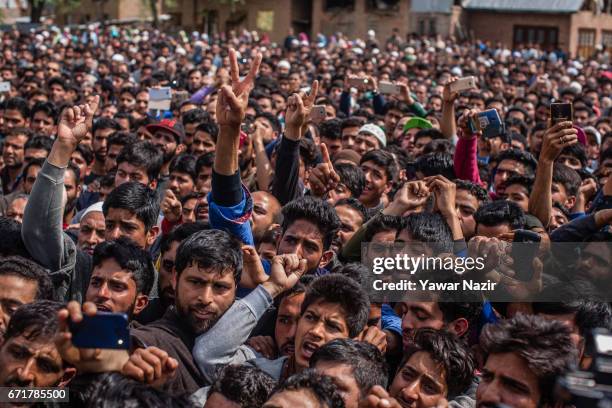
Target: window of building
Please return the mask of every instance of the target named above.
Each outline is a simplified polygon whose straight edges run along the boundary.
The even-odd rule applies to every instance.
[[[339,8],[347,8],[354,9],[355,5],[355,0],[326,0],[325,3],[325,10],[327,10]]]
[[[367,0],[367,7],[369,10],[388,11],[395,11],[399,10],[399,6],[400,0]]]
[[[577,53],[579,57],[588,58],[592,56],[594,52],[595,40],[596,32],[592,29],[578,29],[578,46]]]
[[[602,30],[602,44],[605,49],[609,52],[612,52],[612,31],[608,31],[604,30],[603,32]]]
[[[513,48],[519,48],[538,44],[543,50],[553,50],[557,48],[558,42],[558,29],[555,27],[527,26],[514,26],[513,37]]]

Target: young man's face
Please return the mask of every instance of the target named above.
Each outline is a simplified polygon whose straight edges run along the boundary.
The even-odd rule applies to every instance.
[[[92,149],[94,152],[95,157],[98,162],[104,162],[106,157],[107,151],[107,141],[109,136],[115,133],[115,129],[108,128],[106,129],[98,129],[94,134],[92,142]]]
[[[79,225],[79,230],[77,246],[82,250],[92,255],[96,246],[105,240],[105,221],[103,213],[100,211],[92,211],[82,218]]]
[[[55,387],[66,384],[76,372],[74,368],[66,368],[52,339],[40,338],[30,339],[27,330],[24,334],[11,338],[0,347],[0,384],[4,387]]]
[[[506,200],[511,201],[517,204],[522,208],[524,212],[528,212],[529,198],[529,193],[527,189],[523,186],[519,184],[512,184],[505,188],[503,196]]]
[[[159,271],[159,281],[158,279],[160,297],[165,305],[173,305],[175,300],[175,284],[174,267],[177,250],[180,242],[176,241],[171,242],[168,250],[162,253]]]
[[[216,144],[214,140],[210,134],[206,132],[200,130],[195,132],[191,146],[192,152],[195,156],[199,156],[213,151],[215,150]]]
[[[426,328],[441,330],[446,326],[442,312],[439,307],[437,302],[401,302],[398,307],[398,313],[402,319],[402,328],[403,344],[405,348],[412,343],[415,331],[419,329]]]
[[[129,238],[142,248],[146,248],[154,243],[157,233],[157,227],[153,227],[150,231],[146,231],[145,226],[143,221],[137,218],[135,214],[128,210],[117,208],[109,208],[108,212],[105,218],[105,239],[108,241],[117,239],[122,236]]]
[[[153,144],[163,153],[163,159],[164,163],[169,163],[175,155],[178,145],[175,136],[171,132],[162,130],[158,130],[154,132],[152,139]]]
[[[117,171],[115,175],[115,188],[127,182],[134,181],[150,187],[155,189],[156,183],[154,185],[149,178],[145,166],[137,166],[132,164],[128,162],[121,162],[117,167]]]
[[[515,160],[509,159],[503,159],[499,164],[495,172],[494,181],[494,185],[495,191],[499,194],[503,193],[503,189],[502,185],[510,176],[515,175],[525,175],[526,171],[525,165]]]
[[[303,313],[298,322],[295,339],[295,361],[297,366],[301,368],[307,368],[309,365],[309,360],[313,353],[320,347],[335,339],[349,338],[349,329],[346,322],[346,313],[338,303],[330,303],[320,300],[311,304]]]
[[[176,196],[177,198],[181,199],[189,194],[194,191],[195,184],[193,179],[189,174],[177,171],[171,172],[168,187]]]
[[[331,361],[320,361],[315,365],[314,369],[321,374],[331,377],[345,403],[345,408],[358,408],[362,393],[355,377],[353,368],[349,365]],[[363,390],[365,394],[369,390]]]
[[[492,226],[488,226],[481,224],[478,225],[476,231],[476,235],[481,236],[492,238],[498,237],[502,234],[512,232],[512,228],[510,224],[506,222],[500,224]]]
[[[323,235],[317,226],[311,222],[303,219],[299,219],[290,225],[284,233],[279,244],[277,253],[280,255],[287,254],[297,254],[300,259],[306,259],[307,263],[306,268],[308,273],[316,270],[319,266],[324,253],[323,240]]]
[[[285,356],[293,355],[295,351],[295,336],[301,311],[301,306],[305,296],[305,293],[300,293],[284,298],[280,303],[276,320],[274,337],[280,355]]]
[[[566,154],[560,154],[558,158],[557,158],[555,162],[558,163],[566,165],[568,167],[577,171],[582,169],[582,164],[579,159],[572,155]]]
[[[203,194],[208,194],[211,190],[212,167],[207,166],[203,166],[198,174],[196,182],[196,191]]]
[[[356,137],[354,146],[351,148],[354,150],[361,156],[370,151],[378,149],[381,147],[378,139],[374,135],[364,132],[360,132]]]
[[[418,351],[410,356],[404,365],[397,373],[390,387],[389,392],[391,396],[399,401],[401,406],[408,406],[414,408],[425,408],[437,406],[438,402],[447,396],[448,391],[445,371],[441,364],[433,360],[430,354],[424,351]]]
[[[336,206],[335,208],[341,223],[341,228],[338,230],[337,235],[332,243],[332,250],[338,252],[350,239],[363,224],[363,217],[361,213],[352,207],[345,205]]]
[[[143,294],[138,294],[136,283],[131,272],[122,269],[115,259],[107,259],[94,268],[86,294],[86,301],[93,302],[97,307],[99,311],[118,313],[124,313],[131,317],[141,312],[148,303],[148,297]]]
[[[49,137],[53,136],[55,134],[56,128],[52,117],[48,116],[43,110],[35,112],[31,122],[31,126],[32,130],[38,134],[42,134]]]
[[[475,196],[471,194],[469,190],[461,189],[456,189],[456,206],[463,234],[467,240],[475,235],[476,223],[473,216],[479,206],[479,202]]]
[[[414,140],[414,145],[412,151],[413,155],[416,157],[422,156],[425,146],[428,144],[433,140],[430,136],[422,136]]]
[[[274,221],[274,214],[280,212],[280,206],[277,200],[269,194],[264,192],[254,192],[252,195],[253,202],[252,223],[252,227],[253,233],[257,240],[261,239],[265,233]]]
[[[28,138],[26,135],[7,135],[4,141],[3,150],[3,157],[4,165],[12,169],[16,169],[21,167],[23,163],[25,154],[25,150],[24,148]]]
[[[562,183],[557,182],[553,182],[551,186],[551,193],[552,203],[556,202],[562,205],[569,210],[571,209],[575,200],[571,200],[571,203],[569,200],[570,197],[568,196],[567,191]]]
[[[13,109],[5,109],[3,116],[3,124],[4,128],[3,129],[5,133],[14,128],[21,127],[28,127],[28,120],[23,116],[19,110]]]
[[[384,167],[377,165],[371,161],[367,161],[361,164],[361,167],[364,173],[366,181],[365,187],[359,199],[365,206],[375,206],[379,203],[382,196],[384,194],[390,189],[389,181]]]
[[[109,146],[106,155],[104,164],[104,168],[107,173],[111,171],[117,164],[116,160],[124,146],[114,144]]]
[[[20,306],[34,302],[38,288],[38,283],[33,280],[28,280],[16,275],[7,274],[5,275],[0,275],[0,336],[3,336],[12,315]]]
[[[509,352],[507,353],[490,354],[486,361],[476,395],[477,407],[485,407],[497,404],[505,404],[514,408],[538,408],[541,395],[537,376],[531,371],[524,359],[515,353]]]
[[[235,299],[236,285],[232,271],[224,271],[220,273],[214,270],[201,268],[192,263],[183,270],[178,278],[176,288],[176,307],[179,314],[188,324],[197,336],[209,330],[233,303]]]
[[[359,128],[360,127],[347,127],[342,130],[342,149],[354,149],[355,140],[356,140],[358,134]]]

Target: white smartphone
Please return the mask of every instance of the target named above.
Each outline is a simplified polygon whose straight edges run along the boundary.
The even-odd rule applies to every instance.
[[[149,88],[148,92],[149,94],[149,102],[148,109],[153,110],[169,110],[170,108],[172,97],[172,92],[170,87],[164,87],[160,88]]]
[[[10,92],[11,86],[10,82],[6,81],[2,82],[0,82],[0,93],[6,93]]]
[[[322,122],[326,117],[325,105],[316,105],[314,106],[313,106],[310,114],[310,118],[313,122],[318,123]]]
[[[470,89],[476,89],[476,78],[473,76],[468,76],[470,77],[466,77],[458,79],[450,84],[450,91],[453,92],[459,92]]]
[[[380,81],[378,85],[378,90],[381,94],[394,95],[399,95],[401,91],[400,85],[389,82],[384,81]]]

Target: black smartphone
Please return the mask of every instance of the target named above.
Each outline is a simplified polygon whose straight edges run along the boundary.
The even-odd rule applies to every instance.
[[[99,312],[93,316],[83,316],[83,320],[79,323],[70,323],[70,330],[72,334],[72,341],[75,346],[79,348],[121,349],[130,349],[130,338],[128,324],[128,318],[126,314],[118,313]]]
[[[550,107],[550,111],[551,121],[552,125],[556,124],[560,122],[573,121],[573,107],[571,103],[551,103]]]
[[[511,256],[513,260],[513,270],[516,272],[514,278],[520,281],[530,281],[533,275],[533,261],[536,256],[539,249],[539,245],[541,238],[539,234],[535,232],[527,230],[521,229],[514,231],[514,236],[511,253]]]

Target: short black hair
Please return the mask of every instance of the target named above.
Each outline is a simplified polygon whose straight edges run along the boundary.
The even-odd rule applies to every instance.
[[[285,391],[297,391],[303,389],[311,390],[311,394],[315,396],[320,406],[328,408],[344,408],[345,406],[343,399],[331,377],[322,375],[311,369],[307,369],[290,377],[276,388],[273,394]]]
[[[387,231],[392,231],[399,232],[403,227],[405,223],[403,219],[397,216],[387,215],[380,213],[374,217],[368,225],[365,233],[364,240],[366,242],[370,242],[375,235],[380,232]]]
[[[151,256],[149,252],[141,248],[128,238],[121,237],[116,240],[102,242],[95,247],[92,260],[92,265],[94,268],[101,265],[106,260],[112,259],[119,265],[121,269],[130,272],[136,284],[137,293],[148,295],[153,287],[155,276],[155,272]]]
[[[437,253],[452,253],[453,243],[452,234],[450,228],[442,216],[437,213],[431,213],[422,212],[409,214],[405,219],[405,224],[404,228],[407,229],[413,239],[422,242],[427,243]]]
[[[472,195],[481,203],[486,203],[492,201],[486,189],[480,185],[466,180],[457,179],[454,181],[457,187],[456,188],[468,191]]]
[[[563,185],[569,197],[570,196],[577,196],[580,187],[582,182],[580,175],[573,169],[567,166],[560,163],[554,163],[553,168],[553,176],[552,181],[555,183],[559,183]]]
[[[42,158],[35,158],[26,164],[23,169],[21,175],[22,173],[22,177],[25,181],[25,178],[30,167],[37,166],[41,168],[42,168],[46,159]]]
[[[216,123],[208,122],[204,122],[199,124],[196,128],[195,132],[204,132],[209,134],[215,143],[216,143],[219,131],[219,128]]]
[[[178,396],[149,385],[133,380],[115,372],[111,373],[105,373],[98,376],[96,381],[89,388],[91,396],[84,396],[86,400],[82,406],[95,407],[104,407],[127,406],[134,407],[138,406],[147,407],[196,408],[197,405],[193,402],[189,396],[185,395]]]
[[[243,365],[229,365],[219,368],[215,376],[216,379],[208,390],[208,397],[217,392],[227,399],[237,404],[242,408],[259,408],[267,401],[276,384],[275,380],[262,370],[253,366]]]
[[[122,129],[120,125],[114,120],[109,118],[103,117],[101,117],[94,121],[93,125],[92,134],[95,135],[96,131],[102,129],[113,129],[116,131],[118,131]]]
[[[350,338],[356,337],[366,326],[370,309],[370,302],[367,294],[361,285],[346,276],[334,273],[322,276],[315,279],[310,285],[307,290],[306,295],[301,307],[302,316],[309,306],[315,302],[322,301],[340,305],[344,312]]]
[[[596,328],[612,329],[612,309],[608,303],[584,299],[578,300],[571,300],[563,302],[536,302],[532,303],[534,314],[563,315],[572,313],[575,314],[574,320],[582,336],[586,336],[592,332]],[[553,289],[559,294],[559,287],[553,284]]]
[[[330,362],[349,365],[361,392],[361,397],[365,397],[371,388],[376,385],[379,385],[386,389],[388,384],[388,369],[385,357],[378,348],[372,344],[352,339],[336,339],[318,348],[309,361],[310,368],[314,368],[318,362]]]
[[[278,133],[280,134],[282,130],[281,124],[277,116],[269,112],[262,112],[256,115],[256,119],[260,117],[264,118],[265,119],[271,124],[273,131]]]
[[[433,128],[429,128],[431,129],[422,129],[417,132],[414,137],[414,144],[420,138],[424,137],[428,137],[432,139],[432,141],[435,140],[444,139],[444,136],[440,130]]]
[[[498,165],[504,160],[513,160],[523,164],[526,170],[525,175],[530,176],[534,176],[536,167],[537,167],[537,162],[531,153],[518,149],[511,148],[507,150],[500,152],[496,159]]]
[[[169,171],[171,173],[176,171],[182,173],[189,175],[195,185],[196,179],[197,181],[196,162],[197,160],[195,156],[187,154],[182,154],[177,156],[171,161]]]
[[[367,209],[360,201],[355,198],[348,198],[339,200],[335,203],[334,208],[341,206],[347,206],[355,210],[360,214],[362,219],[362,223],[367,222],[369,218],[369,214]]]
[[[340,226],[340,222],[334,208],[328,203],[320,199],[309,196],[304,196],[288,203],[282,208],[283,220],[282,229],[284,234],[291,225],[298,220],[305,220],[316,225],[323,237],[323,251],[328,249]]]
[[[41,300],[36,302],[20,306],[12,316],[4,334],[4,342],[16,337],[24,335],[28,340],[34,340],[43,339],[51,343],[59,329],[57,314],[64,306],[62,303],[49,300]]]
[[[27,141],[24,146],[24,150],[27,149],[39,149],[44,150],[48,153],[50,152],[53,145],[53,140],[46,136],[35,136]]]
[[[240,282],[243,265],[242,244],[237,238],[227,232],[219,230],[212,229],[197,232],[191,235],[180,244],[177,250],[175,261],[175,267],[178,278],[183,271],[190,265],[195,264],[200,268],[212,269],[221,273],[228,271],[232,271],[236,285]]]
[[[345,185],[351,192],[352,197],[359,198],[365,187],[365,176],[361,168],[353,164],[347,163],[339,163],[334,165],[335,170],[340,179],[340,183]]]
[[[197,159],[196,164],[196,174],[200,173],[203,167],[213,167],[215,154],[214,152],[209,152],[207,153],[202,155]]]
[[[326,120],[319,124],[319,133],[321,138],[325,137],[326,138],[332,140],[337,140],[341,139],[342,133],[342,127],[343,121],[337,118]]]
[[[538,406],[554,402],[554,395],[553,391],[557,376],[565,372],[576,358],[576,349],[571,340],[569,328],[560,322],[547,320],[539,316],[518,314],[511,319],[503,320],[495,324],[486,325],[483,329],[480,336],[480,344],[486,356],[503,353],[516,353],[525,361],[530,370],[538,379],[541,397]]]
[[[5,257],[9,257],[15,255],[27,258],[31,258],[26,248],[21,235],[21,223],[5,216],[0,216],[0,258]]]
[[[421,172],[426,177],[436,175],[441,175],[450,180],[455,179],[453,159],[452,155],[448,153],[436,152],[422,155],[415,161],[415,171]]]
[[[79,153],[83,158],[88,165],[93,163],[94,159],[94,154],[92,150],[88,145],[81,144],[77,145],[77,146],[75,151]]]
[[[25,99],[18,97],[14,97],[4,102],[3,110],[15,110],[19,111],[24,119],[28,119],[29,117],[30,111],[28,103]]]
[[[573,157],[580,161],[582,167],[584,168],[587,164],[587,155],[585,147],[580,143],[575,143],[575,144],[567,146],[563,148],[559,155],[568,155]]]
[[[476,222],[476,227],[480,224],[491,227],[503,224],[508,223],[512,229],[520,229],[524,228],[526,221],[524,212],[518,204],[505,200],[499,200],[487,203],[480,206],[474,215],[474,218]]]
[[[136,143],[126,145],[121,151],[117,158],[117,165],[126,162],[139,167],[145,167],[147,175],[150,181],[158,179],[163,163],[163,155],[150,141],[140,141]]]
[[[405,350],[403,358],[396,375],[401,375],[401,371],[412,355],[418,352],[426,352],[437,363],[443,365],[448,392],[447,396],[451,399],[465,392],[472,382],[474,374],[475,364],[470,351],[466,344],[455,336],[454,334],[443,330],[436,330],[429,328],[423,328],[415,331],[414,336],[407,349]]]
[[[54,287],[48,271],[35,262],[24,257],[15,255],[3,258],[0,257],[0,276],[6,275],[18,277],[25,280],[37,283],[37,289],[35,297],[35,300],[54,300]]]
[[[170,248],[172,242],[181,242],[193,234],[200,231],[210,229],[209,224],[199,221],[195,221],[197,222],[181,224],[174,227],[168,234],[164,234],[161,239],[160,244],[160,249],[161,253],[167,252]]]
[[[48,116],[49,116],[53,119],[53,123],[57,125],[59,116],[58,114],[58,110],[52,102],[37,102],[33,107],[30,112],[30,119],[33,120],[34,116],[37,112],[44,112]]]
[[[365,122],[363,119],[353,116],[342,120],[341,127],[341,133],[345,128],[354,127],[359,127],[359,128],[365,124]]]
[[[360,161],[360,164],[370,161],[376,165],[384,168],[386,173],[387,181],[390,183],[394,182],[397,178],[399,172],[399,168],[393,154],[384,150],[379,149],[368,152],[363,155]]]
[[[195,123],[200,124],[209,121],[210,115],[205,111],[199,108],[189,110],[182,115],[182,121],[183,125],[191,124]]]
[[[123,131],[119,131],[108,137],[107,146],[115,145],[124,147],[125,146],[134,144],[139,141],[138,137],[133,133]]]
[[[153,190],[146,186],[138,182],[126,182],[112,190],[105,200],[103,206],[103,213],[106,218],[110,208],[124,209],[134,213],[136,217],[144,223],[145,231],[150,231],[157,223],[160,210],[160,205],[159,196],[156,190]]]
[[[534,178],[515,174],[509,177],[502,185],[506,188],[509,186],[516,184],[523,186],[527,191],[528,196],[531,193],[534,181]]]

